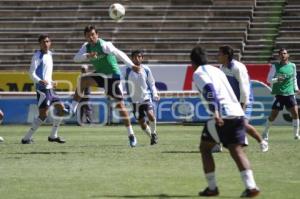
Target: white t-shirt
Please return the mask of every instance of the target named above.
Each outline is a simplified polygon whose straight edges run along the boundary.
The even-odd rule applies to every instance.
[[[250,96],[251,92],[250,87],[250,80],[246,66],[242,63],[235,60],[232,60],[229,67],[221,66],[221,70],[224,72],[228,79],[234,91],[239,99],[240,102],[245,104],[249,104],[250,100]]]
[[[198,67],[198,69],[194,72],[193,77],[193,81],[196,87],[199,91],[201,95],[205,94],[206,95],[214,95],[217,101],[220,106],[220,110],[219,111],[222,118],[229,118],[233,117],[244,116],[244,112],[232,89],[232,88],[227,79],[225,75],[220,69],[210,65],[203,65]],[[205,89],[210,84],[214,89],[214,93],[207,93]],[[207,109],[208,109],[208,101],[203,97],[203,102]],[[210,113],[209,109],[208,112]]]
[[[152,100],[152,97],[157,97],[158,95],[157,90],[155,86],[155,81],[153,77],[152,73],[149,67],[141,64],[141,68],[140,73],[138,73],[134,72],[130,67],[126,68],[125,73],[123,76],[125,77],[125,87],[129,96],[130,100],[134,103],[141,103],[145,101],[146,100]]]
[[[52,82],[53,64],[52,53],[53,52],[49,51],[45,54],[40,51],[42,50],[36,50],[32,58],[29,74],[32,80],[36,85],[36,89],[50,89],[53,87],[52,84],[53,80]],[[48,82],[48,86],[47,84],[46,87],[40,84],[39,83],[40,80],[45,80]]]

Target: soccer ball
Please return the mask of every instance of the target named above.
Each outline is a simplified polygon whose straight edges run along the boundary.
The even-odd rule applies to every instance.
[[[125,7],[122,5],[118,3],[113,3],[115,4],[111,4],[109,8],[109,14],[110,18],[116,21],[121,21],[125,15]]]

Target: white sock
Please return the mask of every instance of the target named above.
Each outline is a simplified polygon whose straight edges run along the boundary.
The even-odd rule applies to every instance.
[[[215,173],[213,172],[209,172],[211,173],[206,173],[205,175],[208,185],[209,189],[211,190],[215,190],[217,186],[216,183]]]
[[[246,188],[248,189],[252,189],[257,188],[254,178],[252,170],[248,169],[249,170],[245,170],[240,173],[242,180],[244,183]]]
[[[33,137],[32,136],[35,132],[40,126],[44,121],[43,121],[38,117],[34,119],[32,123],[32,125],[28,132],[27,133],[24,137],[23,139],[25,140],[29,140]]]
[[[58,137],[57,133],[58,135],[58,129],[62,121],[61,119],[54,119],[53,122],[52,130],[50,136],[52,138],[57,138]]]
[[[71,105],[71,109],[72,113],[75,113],[77,109],[79,102],[74,100],[73,100]]]
[[[133,130],[132,125],[130,125],[126,127],[128,132],[128,137],[130,135],[134,135],[134,131]]]
[[[151,130],[149,126],[147,124],[146,129],[142,129],[150,138],[151,135]]]
[[[269,133],[269,129],[272,123],[273,122],[268,121],[270,120],[268,118],[265,125],[265,128],[263,132],[263,133],[267,134],[266,133],[268,134]]]
[[[299,135],[299,119],[293,119],[293,124],[294,136],[295,136]]]
[[[151,130],[151,134],[156,134],[156,119],[152,122],[153,121],[149,121],[150,128]]]

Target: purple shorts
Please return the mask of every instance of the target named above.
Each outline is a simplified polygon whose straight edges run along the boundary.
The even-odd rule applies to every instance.
[[[215,120],[210,120],[206,122],[204,128],[202,132],[201,140],[211,142],[222,143],[224,147],[228,147],[228,145],[233,144],[239,144],[245,146],[249,145],[248,144],[244,123],[244,118],[242,117],[237,117],[239,118],[229,119],[223,119],[224,121],[224,125],[220,127],[215,124]]]
[[[37,95],[38,107],[41,108],[47,108],[52,105],[52,104],[56,102],[60,102],[60,100],[59,98],[53,90],[54,89],[47,89],[43,90],[36,90]]]

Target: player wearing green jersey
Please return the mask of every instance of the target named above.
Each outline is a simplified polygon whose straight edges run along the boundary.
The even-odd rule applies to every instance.
[[[127,110],[124,104],[123,95],[121,86],[120,82],[121,78],[121,72],[117,62],[117,58],[124,62],[127,66],[131,66],[135,70],[136,67],[125,53],[116,48],[111,42],[107,42],[103,40],[99,37],[98,33],[95,27],[90,25],[84,28],[84,35],[87,41],[87,42],[83,44],[81,48],[77,53],[74,58],[74,62],[84,62],[88,61],[94,66],[95,72],[81,77],[79,84],[79,88],[76,89],[72,104],[72,111],[75,112],[77,108],[78,104],[82,97],[84,97],[83,91],[91,86],[96,87],[104,88],[107,95],[111,97],[117,101],[116,107],[119,111],[124,123],[127,128],[128,132],[129,143],[131,147],[136,146],[136,138],[134,134]]]
[[[297,102],[295,96],[299,91],[297,83],[297,75],[296,68],[295,64],[289,61],[289,55],[286,49],[283,48],[279,50],[279,54],[280,62],[272,65],[268,75],[268,81],[272,86],[272,94],[275,95],[275,100],[272,106],[272,110],[270,115],[266,123],[265,129],[262,136],[265,140],[269,140],[269,129],[271,124],[276,118],[278,114],[283,109],[284,105],[291,114],[293,119],[294,139],[299,139],[299,122]]]

